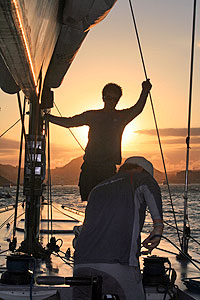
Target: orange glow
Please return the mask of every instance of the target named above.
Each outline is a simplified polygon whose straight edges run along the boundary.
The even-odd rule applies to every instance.
[[[26,51],[30,65],[32,73],[35,86],[37,86],[37,81],[35,77],[35,74],[33,64],[31,57],[30,51],[28,46],[28,42],[27,42],[25,33],[23,27],[18,7],[17,2],[16,0],[12,0],[14,5],[17,17],[20,27],[20,28],[22,35],[26,50]],[[38,94],[38,89],[37,92]]]
[[[122,140],[122,148],[125,150],[127,150],[132,142],[135,138],[135,133],[136,129],[135,124],[131,123],[132,124],[128,124],[125,129],[123,133]]]
[[[83,148],[85,149],[86,146],[88,141],[88,135],[89,127],[87,126],[80,126],[82,127],[75,128],[71,128],[71,130]],[[74,139],[74,144],[82,151],[81,147],[78,144]],[[75,138],[73,138],[70,134],[70,138],[73,139]]]
[[[103,22],[92,28],[79,50],[62,83],[59,88],[54,89],[54,100],[60,111],[64,117],[71,117],[88,110],[103,109],[102,90],[106,83],[113,82],[119,84],[123,90],[123,95],[117,107],[119,110],[128,108],[135,105],[141,92],[141,85],[144,78],[144,74],[132,24],[129,6],[125,1],[118,1],[111,12]],[[156,1],[145,1],[135,0],[135,12],[138,24],[143,52],[148,74],[152,84],[151,92],[159,131],[166,128],[186,128],[188,112],[188,80],[190,56],[191,30],[191,13],[192,7],[187,0],[182,0],[182,5],[177,1]],[[141,155],[152,161],[156,168],[162,170],[162,162],[157,138],[155,134],[145,134],[146,130],[155,129],[151,106],[148,99],[143,111],[125,128],[122,139],[122,154],[123,158],[133,155]],[[51,166],[63,166],[71,160],[84,154],[82,150],[66,128],[50,124],[51,142],[52,147]],[[167,170],[178,170],[183,169],[185,158],[185,137],[174,135],[164,136],[162,130],[160,134]],[[14,123],[19,117],[17,103],[14,95],[9,95],[0,91],[0,102],[1,112],[0,133],[2,133]],[[199,99],[200,91],[199,79],[200,73],[198,66],[200,59],[200,31],[196,31],[195,51],[194,86],[192,104],[192,127],[199,127],[199,119],[200,103]],[[11,0],[12,6],[16,15],[16,20],[27,50],[27,54],[34,77],[35,63],[33,56],[31,61],[31,50],[23,21],[20,0]],[[13,164],[12,154],[14,147],[11,142],[16,141],[20,134],[20,123],[6,134],[7,142],[2,143],[2,150],[0,157],[2,163],[9,163],[9,156]],[[191,148],[191,154],[190,167],[200,168],[199,141],[200,135],[194,136],[195,142]],[[88,127],[70,128],[84,149],[87,144]],[[55,107],[51,111],[51,115],[59,115]],[[197,17],[197,29],[200,25],[200,18]],[[15,160],[17,165],[18,159],[17,154]],[[183,137],[183,142],[179,140]]]

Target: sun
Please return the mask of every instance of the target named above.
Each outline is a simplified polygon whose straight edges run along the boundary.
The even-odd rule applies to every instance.
[[[126,126],[122,136],[122,149],[127,150],[128,150],[130,146],[135,138],[135,131],[137,130],[135,124],[134,124],[131,123]]]
[[[76,137],[76,138],[83,148],[85,149],[86,146],[88,141],[88,135],[89,127],[85,125],[85,126],[78,127],[74,128],[71,128],[71,130]]]

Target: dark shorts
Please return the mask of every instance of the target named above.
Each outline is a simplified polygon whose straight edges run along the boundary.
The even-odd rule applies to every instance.
[[[87,201],[90,191],[98,184],[106,179],[111,177],[116,174],[116,166],[114,165],[110,165],[98,167],[89,165],[85,163],[84,162],[81,168],[82,169],[80,174],[79,181],[79,185],[80,193],[82,201]]]

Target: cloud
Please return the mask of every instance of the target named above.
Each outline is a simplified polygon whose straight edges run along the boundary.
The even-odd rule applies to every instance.
[[[170,136],[171,137],[186,137],[188,134],[188,129],[186,128],[165,128],[163,129],[159,129],[159,132],[161,136],[166,137]],[[155,129],[150,129],[148,130],[141,130],[135,131],[135,133],[148,135],[153,136],[157,135],[157,134]],[[200,128],[191,128],[190,136],[200,136]]]
[[[166,166],[168,171],[179,170],[185,170],[186,149],[185,136],[176,136],[178,135],[170,136],[167,135],[162,138],[162,143],[167,145],[163,148]],[[162,161],[158,145],[158,143],[155,143],[155,136],[151,135],[152,140],[148,141],[144,141],[142,134],[140,138],[143,140],[134,145],[133,150],[125,151],[123,149],[123,158],[128,157],[134,155],[140,155],[145,157],[151,161],[157,169],[163,171]],[[62,167],[66,164],[73,159],[83,155],[83,151],[79,147],[73,148],[69,148],[65,146],[51,143],[51,148],[50,154],[51,160],[51,168]],[[18,165],[19,155],[19,142],[1,137],[0,142],[0,164],[7,164]],[[191,169],[200,169],[200,147],[197,145],[200,145],[200,137],[196,136],[191,137],[191,145],[189,167]],[[23,166],[24,159],[22,159],[22,164]]]
[[[82,150],[78,147],[74,148],[69,148],[62,145],[52,143],[50,146],[51,168],[61,167],[63,166],[73,159],[83,155],[84,154]],[[1,164],[5,164],[18,165],[19,157],[19,152],[20,142],[15,140],[9,139],[3,137],[3,138],[0,139],[0,162]],[[22,154],[22,167],[24,163],[24,151]],[[48,160],[48,154],[46,150],[46,156]]]
[[[167,171],[172,171],[185,170],[186,166],[186,147],[172,147],[166,151],[165,149],[164,151],[164,158]],[[152,147],[154,148],[149,147],[147,151],[146,149],[142,150],[136,149],[133,151],[123,151],[123,157],[126,158],[130,156],[138,155],[143,156],[152,162],[155,168],[163,172],[164,170],[161,154],[158,148]],[[189,169],[194,170],[200,170],[200,148],[193,146],[195,147],[191,147],[190,154],[189,165]]]
[[[181,137],[183,138],[176,138],[172,139],[174,138],[168,139],[164,138],[161,140],[162,144],[181,145],[183,146],[186,145],[186,138],[184,137],[185,138]],[[199,145],[200,143],[200,137],[191,137],[190,141],[190,145],[195,144]],[[155,141],[148,141],[148,144],[155,144]]]

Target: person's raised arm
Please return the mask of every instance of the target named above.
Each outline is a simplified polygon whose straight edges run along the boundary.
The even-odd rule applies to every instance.
[[[131,121],[136,117],[142,112],[147,100],[148,95],[151,89],[152,85],[150,82],[150,80],[149,79],[143,82],[142,83],[142,90],[139,98],[136,104],[128,109],[124,110],[124,111],[127,115],[126,119],[126,123],[130,122]]]
[[[134,107],[135,107],[135,108],[138,112],[139,115],[142,111],[146,103],[147,98],[150,91],[152,87],[152,84],[150,83],[150,79],[148,79],[142,83],[142,90],[139,98],[137,102]]]
[[[84,125],[88,125],[88,113],[86,112],[82,113],[82,114],[71,117],[68,118],[55,116],[50,114],[46,114],[44,115],[44,119],[54,124],[68,128],[71,127],[76,127]]]

